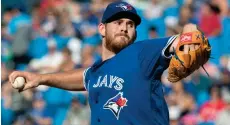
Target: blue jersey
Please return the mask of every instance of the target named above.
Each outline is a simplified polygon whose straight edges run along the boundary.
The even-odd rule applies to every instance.
[[[89,94],[89,102],[91,110],[91,125],[169,125],[169,115],[167,105],[164,99],[163,88],[162,90],[161,76],[164,70],[168,67],[170,59],[164,56],[164,51],[167,47],[176,37],[174,36],[169,38],[164,38],[154,39],[137,42],[125,48],[113,57],[104,61],[98,61],[89,68],[85,70],[84,75],[84,83],[85,87]]]

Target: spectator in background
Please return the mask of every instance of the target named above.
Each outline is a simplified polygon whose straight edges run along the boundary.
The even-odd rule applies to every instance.
[[[166,28],[166,36],[172,36],[174,34],[179,34],[177,27],[178,21],[178,19],[174,16],[167,16],[164,20],[164,22],[166,26],[167,30]]]
[[[2,31],[1,33],[2,37],[5,37],[3,38],[9,41],[11,41],[13,39],[8,32],[8,27],[7,27],[12,18],[12,15],[10,10],[12,9],[8,8],[7,8],[3,14],[2,22],[1,27],[2,25],[1,30]]]
[[[229,72],[230,70],[230,55],[228,55],[228,61],[227,68]],[[230,11],[229,10],[229,12],[230,12]]]
[[[164,14],[165,9],[168,9],[166,8],[174,6],[176,5],[176,1],[174,0],[150,0],[149,2],[148,0],[147,6],[144,13],[145,17],[150,20],[155,19],[161,18]]]
[[[172,89],[171,91],[166,97],[167,104],[169,105],[169,114],[171,115],[170,117],[170,121],[173,125],[177,123],[178,123],[178,121],[180,117],[181,113],[183,109],[183,105],[186,93],[184,90],[183,85],[181,81],[178,82],[171,85]]]
[[[201,107],[199,113],[201,122],[208,123],[212,123],[213,125],[216,119],[217,114],[225,107],[225,104],[221,97],[221,93],[218,87],[214,84],[210,89],[210,100],[204,103]]]
[[[30,64],[29,65],[29,70],[41,72],[39,73],[49,73],[58,71],[59,67],[63,61],[63,57],[62,53],[57,50],[57,46],[55,41],[53,39],[49,39],[47,44],[49,49],[49,52],[44,56],[40,59],[35,59],[31,60]]]
[[[175,26],[175,30],[177,30],[177,32],[181,31],[183,26],[188,23],[192,23],[196,24],[197,23],[193,17],[193,10],[191,6],[189,5],[185,5],[181,7],[179,13],[180,11],[178,23],[176,27]]]
[[[229,89],[226,93],[222,93],[226,95],[223,96],[223,100],[226,102],[226,106],[219,114],[218,112],[216,120],[215,125],[226,125],[230,123],[230,91]]]
[[[81,5],[76,1],[70,0],[66,0],[65,5],[64,3],[63,7],[68,10],[70,16],[70,20],[75,23],[80,23],[82,20],[82,15],[80,14],[81,12]]]
[[[198,89],[197,91],[196,84],[193,79],[195,77],[193,76],[189,76],[187,77],[186,78],[182,80],[183,85],[186,92],[193,96],[193,100],[194,98],[196,100]]]
[[[56,12],[59,8],[63,8],[63,6],[65,2],[65,0],[40,0],[40,13],[42,17],[45,17],[50,10],[55,10]]]
[[[88,45],[84,46],[84,47],[82,51],[82,67],[87,67],[93,64],[94,62],[94,56],[93,58],[94,54],[95,50],[96,52],[96,47],[90,46],[91,45]]]
[[[40,13],[39,12],[40,6],[41,5],[37,4],[33,6],[31,14],[32,18],[32,24],[33,34],[33,38],[35,38],[40,35],[39,32],[40,34],[41,26],[42,18]]]
[[[199,21],[199,25],[201,29],[207,37],[208,36],[216,36],[220,34],[221,30],[221,23],[220,14],[219,16],[220,12],[220,11],[219,7],[215,5],[208,2],[204,3],[201,7],[201,16]]]
[[[1,82],[1,89],[2,87],[1,95],[2,99],[1,97],[2,104],[5,109],[10,109],[11,108],[12,98],[11,99],[12,92],[12,88],[8,82]]]
[[[73,62],[71,55],[71,51],[67,48],[64,48],[62,52],[63,56],[63,61],[59,68],[60,68],[60,71],[66,71],[73,70],[75,66],[74,60]]]
[[[25,64],[29,62],[30,60],[26,53],[28,48],[29,41],[30,41],[32,36],[31,31],[32,31],[31,26],[31,20],[30,16],[26,14],[22,11],[24,9],[19,5],[12,5],[6,9],[5,16],[4,16],[7,27],[7,31],[5,34],[7,40],[11,42],[12,48],[13,53],[14,57],[13,59],[17,67],[17,64]]]
[[[45,16],[45,20],[43,24],[41,26],[40,34],[44,35],[42,36],[47,36],[52,33],[53,33],[53,32],[55,29],[57,25],[57,21],[58,13],[55,9],[49,8],[46,15]]]
[[[90,115],[89,111],[85,105],[81,104],[78,98],[77,97],[73,97],[70,108],[67,114],[66,121],[65,119],[64,125],[89,125]]]
[[[228,15],[226,16],[230,17],[230,6],[228,10]]]
[[[169,95],[169,99],[177,105],[178,105],[180,109],[182,109],[184,104],[184,99],[186,98],[185,96],[186,94],[183,83],[181,82],[183,81],[179,81],[179,82],[174,83],[176,84],[172,84],[172,90],[170,94]]]
[[[167,27],[166,36],[172,36],[174,34],[178,34],[179,33],[176,29],[175,27]]]
[[[73,26],[72,22],[70,18],[70,14],[68,10],[66,9],[64,9],[60,11],[59,14],[57,22],[56,33],[61,35],[62,36],[67,37],[71,37],[75,36],[76,32],[75,34],[75,30]]]
[[[181,26],[183,26],[187,23],[195,23],[191,20],[193,16],[193,11],[191,7],[192,6],[186,5],[184,6],[182,6],[180,10],[179,22],[177,23]]]
[[[7,8],[5,12],[6,16],[5,14],[5,21],[7,24],[7,26],[8,34],[12,36],[16,33],[21,26],[31,24],[31,20],[29,15],[25,14],[22,10],[23,8],[19,5],[14,5],[7,7]]]
[[[187,93],[186,93],[185,97],[183,101],[184,101],[181,114],[180,119],[180,120],[182,124],[183,125],[194,125],[198,124],[199,118],[197,115],[197,107],[194,99],[193,96]]]
[[[228,0],[211,0],[211,3],[218,6],[220,9],[220,15],[223,17],[227,16],[228,10]]]
[[[10,72],[9,71],[4,63],[1,63],[1,85],[8,81],[8,76]]]
[[[1,31],[1,62],[4,63],[7,67],[8,68],[13,68],[8,65],[11,63],[12,63],[13,53],[11,44],[9,40],[7,40],[7,35],[6,26],[3,22],[2,24]]]
[[[82,57],[82,40],[77,37],[74,37],[70,38],[67,44],[67,48],[69,49],[71,53],[71,57],[72,59],[76,66],[77,65],[81,65]]]
[[[160,2],[160,0],[151,0],[149,4],[148,3],[148,7],[146,7],[147,9],[145,11],[145,17],[150,20],[153,19],[159,18],[163,15],[164,7]]]
[[[19,118],[13,123],[11,124],[14,125],[36,125],[36,121],[35,123],[34,119],[32,119],[32,117],[28,115],[24,115],[26,116]]]
[[[169,106],[169,111],[171,124],[179,125],[178,124],[179,121],[183,123],[182,125],[192,125],[197,124],[198,120],[198,118],[196,114],[197,112],[197,107],[193,96],[185,91],[184,86],[184,85],[180,80],[179,82],[172,84],[172,89],[171,93],[166,96],[167,103]]]
[[[155,26],[151,26],[149,29],[149,39],[156,38],[158,37],[157,32],[157,30]]]
[[[195,0],[183,0],[185,6],[192,6],[192,5],[194,1]]]
[[[10,106],[14,113],[15,113],[15,117],[17,120],[17,118],[22,116],[23,117],[25,116],[29,109],[31,109],[32,100],[33,98],[33,94],[32,90],[24,92],[23,93],[19,95],[18,92],[19,91],[12,90],[11,93],[11,99],[12,97],[11,102],[12,100],[11,105],[12,106]]]
[[[12,9],[10,8],[6,8],[6,9],[3,14],[2,23],[4,24],[8,24],[12,18],[12,15],[10,10]]]
[[[223,55],[220,59],[220,68],[219,66],[221,74],[220,82],[224,84],[229,84],[230,86],[230,76],[229,78],[230,74],[230,69],[229,71],[228,66],[230,62],[229,57],[224,55],[224,57]]]
[[[88,4],[86,4],[86,5],[82,7],[82,11],[83,19],[82,23],[80,25],[80,31],[82,31],[83,37],[82,56],[82,61],[81,59],[82,65],[82,67],[86,67],[92,65],[95,61],[94,57],[95,55],[96,50],[98,45],[100,45],[101,41],[100,35],[99,35],[97,30],[97,26],[99,22],[99,21],[96,15],[92,11]],[[107,0],[106,4],[108,2]]]
[[[114,0],[92,0],[92,2],[90,6],[92,13],[96,15],[98,18],[99,19],[101,19],[103,14],[103,12],[107,5],[112,1]]]
[[[5,114],[5,115],[9,115],[9,119],[7,119],[12,121],[10,122],[17,122],[19,119],[24,118],[26,114],[31,107],[33,95],[33,90],[26,91],[20,94],[18,94],[18,91],[13,89],[10,83],[8,82],[6,82],[6,83],[2,85],[2,97],[3,107],[1,107],[5,110],[8,110],[8,113],[10,112],[9,111],[13,113],[11,114]]]
[[[79,57],[81,53],[80,50],[81,52],[82,37],[83,37],[81,32],[79,29],[79,25],[71,21],[70,14],[68,10],[68,9],[63,8],[65,9],[63,9],[59,11],[59,15],[57,19],[57,26],[55,29],[55,31],[52,37],[53,37],[57,44],[57,49],[61,51],[63,48],[68,47],[68,49],[70,49],[73,55],[72,57],[74,62],[78,64],[82,61],[81,60]]]
[[[174,106],[170,106],[169,109],[169,113],[170,125],[179,125],[180,121],[179,122],[180,112],[181,114],[180,109],[177,108],[179,107]]]
[[[38,91],[35,95],[34,100],[33,98],[32,108],[30,112],[29,113],[29,114],[34,120],[36,124],[41,125],[50,125],[52,124],[51,113],[50,115],[49,110],[46,109],[46,103],[43,98],[41,94],[40,95]]]

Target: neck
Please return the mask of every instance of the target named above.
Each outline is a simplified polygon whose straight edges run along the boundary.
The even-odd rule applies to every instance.
[[[105,47],[105,42],[103,42],[102,49],[102,59],[103,61],[111,58],[116,55],[115,54],[115,53],[112,52]]]

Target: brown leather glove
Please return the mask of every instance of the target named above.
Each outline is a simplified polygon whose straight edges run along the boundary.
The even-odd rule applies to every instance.
[[[208,60],[210,58],[211,48],[207,38],[204,36],[202,32],[198,31],[194,31],[194,32],[185,33],[180,35],[179,43],[174,51],[174,55],[171,60],[169,65],[168,72],[168,80],[171,82],[176,82],[186,77],[192,73],[199,68],[199,67],[204,65]],[[192,45],[190,44],[199,45],[199,47],[192,51],[189,51],[188,54],[185,54],[183,50],[184,45]]]

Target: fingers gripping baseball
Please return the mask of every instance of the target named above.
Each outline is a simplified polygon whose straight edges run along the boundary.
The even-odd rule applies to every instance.
[[[9,80],[13,88],[20,90],[18,91],[20,92],[28,89],[33,88],[38,86],[40,82],[40,76],[41,75],[32,73],[26,72],[15,71],[13,72],[9,75]],[[23,80],[24,78],[24,82]]]

